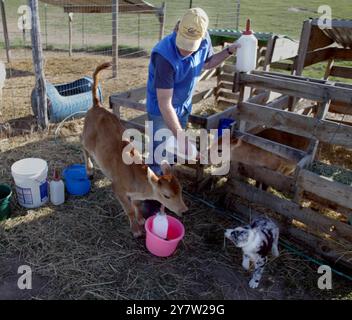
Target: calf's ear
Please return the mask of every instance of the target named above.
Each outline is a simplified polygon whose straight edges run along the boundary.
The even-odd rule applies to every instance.
[[[151,185],[157,185],[157,184],[159,180],[159,179],[155,173],[148,167],[147,168],[147,176],[148,180]]]
[[[237,148],[241,146],[242,145],[243,137],[239,137],[241,138],[238,138],[236,143],[234,143],[236,144],[231,147],[236,148]]]
[[[164,175],[168,175],[172,173],[172,169],[169,163],[165,160],[162,161],[160,166],[162,171]]]

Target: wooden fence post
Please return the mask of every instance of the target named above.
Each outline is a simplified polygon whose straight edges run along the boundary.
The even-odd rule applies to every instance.
[[[240,2],[242,1],[238,0],[237,0],[236,9],[236,30],[239,31],[239,27],[240,13]]]
[[[6,50],[7,60],[9,64],[11,61],[11,55],[9,38],[8,33],[6,16],[5,5],[4,0],[0,0],[0,4],[2,20],[3,27],[4,39]]]
[[[140,24],[141,24],[140,21],[140,13],[138,13],[137,18],[138,18],[137,21],[138,21],[137,26],[137,30],[138,28],[137,32],[138,34],[137,38],[138,46],[138,50],[140,47],[140,31],[141,33]]]
[[[26,43],[26,13],[25,10],[22,14],[21,18],[22,20],[22,37],[23,47],[25,47]]]
[[[73,21],[73,13],[68,13],[69,25],[69,55],[71,58],[72,54],[72,45],[73,31],[72,27]]]
[[[45,4],[44,7],[44,18],[45,22],[44,20],[45,34],[45,48],[47,51],[48,47],[48,28],[47,11],[47,4]]]
[[[165,21],[166,4],[167,3],[163,2],[161,8],[160,7],[159,18],[160,27],[159,34],[159,41],[164,37]]]
[[[311,33],[312,25],[312,20],[310,19],[305,21],[304,21],[301,34],[299,47],[297,55],[294,61],[292,74],[298,76],[302,75],[302,74],[304,67],[307,51],[308,53],[309,42]],[[295,106],[297,105],[298,99],[294,97],[290,97],[289,103],[288,105],[289,111],[295,111]]]
[[[35,80],[36,78],[35,88],[37,103],[37,117],[38,125],[43,129],[48,126],[47,101],[46,96],[46,86],[44,73],[43,68],[43,55],[41,38],[40,33],[40,26],[38,4],[38,0],[28,0],[28,4],[30,8],[32,13],[31,36],[32,49],[33,61],[35,72]]]
[[[118,16],[119,4],[118,0],[112,0],[112,64],[113,62],[112,70],[112,74],[113,78],[116,78],[118,69],[117,67],[118,61]]]

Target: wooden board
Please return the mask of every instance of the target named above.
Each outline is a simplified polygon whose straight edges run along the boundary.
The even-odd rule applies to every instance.
[[[262,104],[264,104],[270,97],[270,91],[268,90],[261,90],[260,92],[255,95],[254,95],[247,100],[249,102],[250,102],[261,105]]]
[[[283,109],[287,107],[289,102],[290,97],[286,95],[283,95],[279,97],[270,102],[266,105],[268,107],[278,109]]]
[[[309,43],[311,32],[312,27],[311,20],[305,20],[303,24],[300,38],[299,45],[298,53],[295,59],[293,69],[294,74],[301,75],[302,71],[304,67],[304,63],[309,44]]]
[[[277,220],[277,219],[266,212],[250,209],[249,207],[239,203],[235,200],[229,202],[228,208],[236,213],[235,214],[244,220],[248,223],[254,218],[260,216],[268,216],[273,219],[278,226],[281,234],[291,242],[297,244],[304,249],[303,251],[307,252],[315,257],[324,259],[332,266],[336,264],[340,265],[351,270],[352,266],[351,255],[346,255],[346,250],[343,246],[339,246],[331,242],[318,237],[294,226]],[[235,225],[238,225],[237,221]]]
[[[331,68],[330,75],[331,76],[340,77],[348,79],[352,79],[352,68],[350,67],[334,66]]]
[[[331,103],[329,110],[331,112],[348,115],[352,115],[352,104],[342,103]]]
[[[233,106],[223,111],[212,115],[207,118],[207,122],[206,127],[208,129],[216,129],[218,128],[220,119],[225,118],[234,118],[234,116],[236,113],[237,107]]]
[[[349,61],[352,61],[352,50],[350,49],[345,49],[335,48],[334,51],[334,58],[337,59]]]
[[[331,27],[334,28],[352,28],[352,21],[350,20],[336,19],[332,19],[331,22]],[[319,27],[319,19],[313,19],[312,21],[312,25],[316,27]]]
[[[330,58],[334,58],[334,54],[335,52],[334,48],[325,48],[323,49],[322,49],[310,52],[307,53],[305,59],[304,63],[304,67],[305,67],[321,62],[329,60]]]
[[[199,81],[207,80],[211,78],[216,76],[217,70],[218,69],[214,68],[212,69],[203,71],[203,72],[200,76],[198,80]]]
[[[205,90],[201,92],[195,94],[192,98],[192,103],[194,104],[198,103],[203,100],[208,98],[209,97],[213,94],[215,89],[214,88],[210,88],[210,89]]]
[[[234,101],[238,101],[239,97],[239,93],[232,93],[232,91],[228,91],[221,89],[217,91],[217,96],[220,97],[227,99],[234,100]]]
[[[292,71],[293,65],[292,63],[276,62],[271,64],[271,68],[276,69],[278,69],[288,71]]]
[[[223,73],[217,78],[221,81],[233,83],[234,79],[234,75],[233,74],[229,74]]]
[[[303,198],[306,199],[313,201],[317,203],[322,207],[335,211],[345,216],[346,219],[349,219],[349,221],[352,221],[352,212],[351,210],[344,207],[339,206],[336,202],[333,202],[323,198],[318,195],[305,191],[304,190]]]
[[[279,191],[290,193],[293,193],[294,187],[295,182],[293,178],[284,175],[278,172],[265,168],[260,168],[255,166],[251,166],[243,163],[239,163],[238,168],[239,174],[246,177],[251,178],[257,181],[265,184],[274,188]]]
[[[234,135],[239,138],[241,136],[242,140],[255,146],[262,149],[277,155],[283,158],[296,162],[300,161],[306,154],[305,152],[285,145],[276,142],[260,137],[247,133],[235,130]]]
[[[315,194],[332,202],[336,203],[341,206],[347,208],[352,209],[352,187],[338,182],[332,181],[325,177],[316,174],[310,171],[306,170],[301,170],[298,176],[297,182],[300,187],[309,192]]]
[[[330,144],[334,144],[352,148],[352,127],[345,125],[332,122],[325,120],[321,120],[306,116],[292,113],[284,110],[280,110],[247,102],[243,102],[238,105],[237,118],[241,120],[253,122],[260,125],[264,125],[269,128],[273,128],[305,137],[311,139],[316,139]]]
[[[133,101],[138,101],[146,98],[146,88],[145,86],[143,87],[137,88],[126,91],[121,93],[115,94],[114,93],[111,97],[114,99],[116,98],[129,99]]]
[[[145,104],[130,100],[130,99],[125,98],[121,98],[113,95],[114,96],[110,96],[110,106],[116,106],[125,107],[133,109],[140,111],[146,111],[146,106]]]
[[[207,118],[199,115],[195,115],[191,114],[189,117],[189,121],[190,123],[199,125],[204,128],[206,127],[207,123]]]
[[[273,53],[271,59],[271,63],[280,61],[295,57],[297,55],[298,51],[299,43],[297,42],[284,37],[278,37],[275,41],[275,43]]]
[[[316,232],[320,232],[328,235],[335,239],[343,238],[348,241],[352,241],[352,226],[327,217],[308,208],[303,208],[299,205],[291,201],[280,198],[269,193],[239,181],[232,180],[228,185],[228,192],[235,194],[255,204],[264,206],[271,210],[272,210],[289,219],[294,219],[303,223]]]
[[[220,81],[217,87],[218,88],[222,88],[230,90],[234,89],[233,88],[233,84],[232,82],[228,82]]]
[[[334,101],[339,101],[348,103],[352,103],[352,89],[339,87],[307,80],[308,79],[301,79],[286,77],[267,77],[264,72],[263,75],[251,73],[253,74],[240,73],[240,83],[244,84],[247,86],[279,92],[291,96],[299,97],[322,102],[328,98]],[[222,75],[224,78],[226,75]]]

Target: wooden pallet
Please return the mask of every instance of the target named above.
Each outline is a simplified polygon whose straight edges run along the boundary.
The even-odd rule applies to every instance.
[[[190,122],[208,130],[218,128],[220,119],[230,117],[236,119],[236,127],[232,129],[235,136],[241,136],[244,141],[269,152],[296,163],[296,169],[293,175],[287,176],[271,170],[242,163],[236,167],[236,172],[232,172],[225,191],[227,205],[240,215],[248,220],[253,213],[269,215],[278,222],[283,235],[307,249],[309,253],[327,260],[333,265],[339,265],[352,271],[352,226],[346,222],[352,219],[352,187],[332,180],[310,171],[309,166],[314,161],[319,142],[352,148],[352,123],[326,119],[327,112],[332,105],[341,107],[340,112],[352,115],[352,86],[344,83],[336,83],[329,81],[257,70],[250,73],[235,73],[232,65],[223,65],[215,71],[206,71],[202,76],[202,82],[217,76],[217,88],[205,87],[193,95],[193,102],[198,103],[214,94],[224,100],[228,100],[230,106],[224,111],[208,116],[191,115]],[[146,88],[140,88],[110,96],[110,105],[116,115],[120,116],[120,108],[125,107],[145,112],[145,100]],[[264,138],[260,136],[264,129],[278,130],[305,139],[307,144],[304,149]],[[200,182],[206,177],[202,166],[187,167],[187,177],[193,177]],[[266,192],[243,180],[249,178],[272,187],[277,193]],[[308,200],[318,204],[321,209],[332,209],[336,214],[326,215],[305,204]],[[144,130],[144,125],[136,122],[123,120],[126,126]],[[293,97],[296,101],[295,108],[289,109]],[[235,199],[242,199],[241,203]]]
[[[229,199],[233,199],[235,195],[248,202],[249,206],[259,206],[258,213],[272,215],[282,227],[285,233],[297,242],[302,243],[316,255],[328,260],[334,264],[339,264],[352,270],[352,226],[347,223],[352,218],[352,186],[333,181],[308,170],[309,166],[314,160],[319,142],[352,148],[352,125],[326,120],[326,115],[331,103],[340,104],[350,104],[352,100],[352,86],[321,80],[312,79],[269,72],[254,71],[250,73],[239,73],[235,78],[238,82],[235,86],[242,90],[246,87],[252,89],[263,90],[268,94],[273,91],[282,95],[270,102],[255,103],[259,95],[255,95],[246,100],[241,101],[236,107],[235,112],[239,130],[234,132],[238,136],[243,136],[245,141],[277,155],[297,163],[295,173],[291,176],[286,176],[265,168],[254,167],[243,164],[238,167],[238,171],[234,176],[250,178],[270,186],[287,197],[282,197],[266,192],[235,178],[230,181],[228,188]],[[256,136],[253,132],[259,133],[264,128],[270,128],[296,135],[308,140],[308,146],[304,151]],[[301,100],[314,102],[314,113],[310,116],[289,111],[289,104],[291,96]],[[328,216],[302,205],[309,198],[324,208],[334,209],[338,214]],[[242,215],[248,216],[249,210],[232,203],[235,209],[240,210]]]

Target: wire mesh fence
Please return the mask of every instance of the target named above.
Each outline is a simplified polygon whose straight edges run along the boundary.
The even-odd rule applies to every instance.
[[[112,51],[112,24],[111,1],[101,1],[49,0],[39,2],[39,9],[41,33],[41,38],[45,59],[44,64],[46,77],[49,82],[55,84],[64,83],[68,85],[85,76],[90,75],[96,64],[105,59],[111,59]],[[163,1],[154,1],[152,5],[145,4],[141,1],[128,2],[120,1],[118,17],[118,55],[120,59],[127,58],[128,62],[119,60],[119,74],[118,79],[105,78],[104,100],[110,94],[125,88],[122,78],[123,73],[133,68],[137,64],[135,80],[129,82],[130,86],[139,85],[146,81],[148,56],[152,48],[160,38],[162,27],[165,35],[170,33],[184,12],[191,6],[201,6],[208,12],[211,27],[222,28],[228,27],[236,28],[236,21],[239,17],[238,6],[240,0],[228,0],[223,2],[220,9],[212,1],[165,1],[165,7],[164,26],[161,17]],[[30,16],[26,0],[4,0],[11,54],[11,62],[7,67],[7,76],[0,123],[11,119],[25,117],[33,113],[31,95],[35,81],[33,72],[30,31]],[[5,45],[1,38],[1,46],[0,59],[6,61]],[[139,62],[133,61],[129,58],[143,59]],[[66,93],[61,90],[60,95],[65,97]],[[225,6],[232,10],[223,10]]]
[[[69,50],[70,44],[70,33],[72,37],[72,51],[88,51],[92,53],[111,53],[112,22],[111,7],[107,8],[106,4],[88,4],[92,1],[87,1],[78,7],[73,5],[68,7],[67,4],[76,2],[64,0],[52,1],[47,2],[53,2],[57,5],[39,2],[42,40],[44,49]],[[118,19],[118,31],[120,51],[120,56],[131,55],[140,49],[140,53],[150,50],[154,44],[158,41],[160,33],[160,23],[158,17],[158,10],[162,5],[162,1],[154,1],[153,6],[142,11],[134,4],[123,3]],[[230,28],[235,29],[239,27],[239,0],[222,1],[219,6],[210,1],[166,1],[165,33],[171,32],[177,21],[189,6],[200,6],[209,14],[210,28]],[[5,3],[11,48],[24,48],[30,45],[30,32],[26,27],[29,23],[29,16],[26,10],[27,0],[7,0]]]
[[[255,31],[280,33],[288,35],[298,39],[304,19],[320,16],[319,9],[322,0],[311,0],[309,4],[302,0],[290,0],[286,1],[270,0],[253,1],[247,0],[181,0],[177,1],[163,0],[151,0],[152,5],[136,0],[125,1],[119,0],[118,29],[119,79],[107,79],[108,89],[104,94],[106,100],[108,94],[145,83],[147,75],[148,57],[150,51],[160,38],[161,30],[160,9],[165,1],[164,34],[169,34],[188,7],[202,7],[209,15],[209,29],[237,29],[242,30],[248,17],[252,18],[252,25]],[[39,2],[41,34],[45,60],[45,71],[47,80],[53,83],[69,83],[90,74],[97,63],[111,58],[112,50],[112,25],[111,0],[44,0]],[[11,63],[7,65],[7,76],[2,104],[2,114],[0,122],[10,119],[31,114],[30,95],[34,85],[30,32],[30,17],[28,13],[26,0],[2,0],[6,13],[8,33],[12,57]],[[349,18],[350,0],[323,1],[332,7],[332,18]],[[0,59],[6,62],[6,53],[3,36],[0,40]],[[123,80],[124,74],[135,77],[134,81]],[[4,35],[3,23],[0,30]]]

